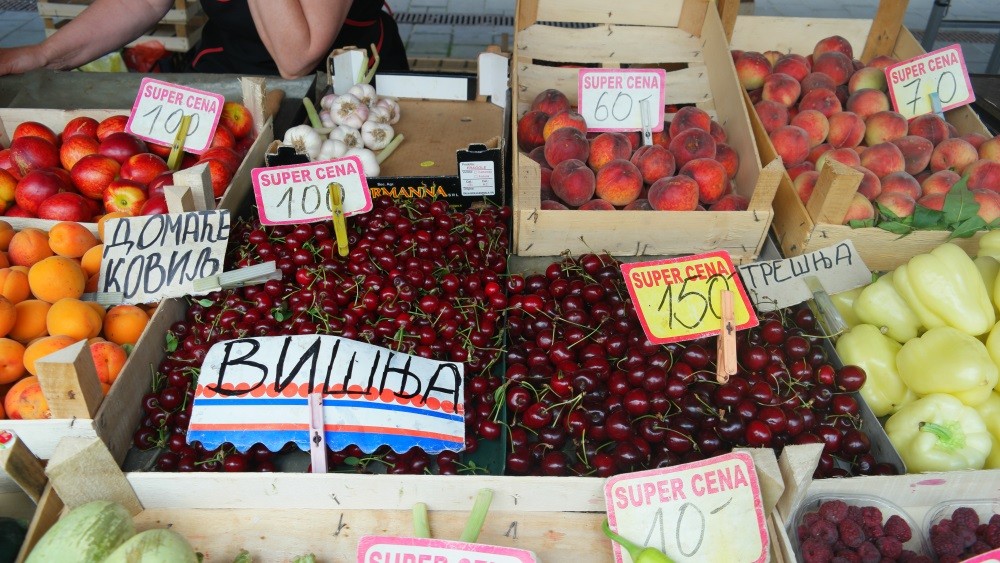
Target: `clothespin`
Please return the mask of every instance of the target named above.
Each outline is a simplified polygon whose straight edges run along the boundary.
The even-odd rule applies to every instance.
[[[640,101],[640,112],[642,128],[641,130],[642,144],[643,146],[652,145],[652,125],[651,108],[648,99],[644,99]]]
[[[338,253],[342,257],[348,256],[349,252],[348,238],[346,226],[346,220],[343,209],[343,189],[340,183],[329,183],[328,189],[331,200],[332,218]]]
[[[735,375],[737,371],[736,346],[736,334],[733,307],[733,292],[724,289],[721,293],[721,329],[718,339],[718,353],[716,367],[717,381],[723,384],[727,383],[730,376]]]
[[[270,261],[202,278],[192,281],[192,287],[197,292],[206,292],[218,289],[226,289],[258,284],[273,279],[281,279],[281,273],[277,270],[275,261]]]
[[[320,393],[310,393],[308,396],[309,412],[310,416],[309,435],[310,450],[312,469],[312,473],[327,473],[327,463],[325,433],[325,426],[323,408],[323,395]]]
[[[82,295],[80,300],[85,301],[95,302],[103,306],[112,306],[121,304],[124,300],[124,294],[120,292],[89,292]]]
[[[183,150],[186,139],[192,118],[192,115],[184,115],[181,119],[175,139],[168,157],[167,163],[170,170],[175,171],[179,169],[183,159]]]
[[[934,91],[929,94],[932,110],[933,112],[941,118],[944,119],[944,114],[943,109],[938,92]]]
[[[832,336],[847,330],[847,325],[833,303],[818,277],[814,276],[806,276],[804,280],[813,297],[810,303],[810,308],[812,308],[815,316],[828,335]]]

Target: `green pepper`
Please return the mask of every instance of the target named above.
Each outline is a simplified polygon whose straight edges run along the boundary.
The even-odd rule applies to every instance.
[[[674,563],[672,559],[662,552],[652,547],[643,547],[621,536],[610,529],[607,519],[605,519],[602,525],[603,532],[609,538],[615,542],[620,544],[628,553],[634,563]]]
[[[862,287],[834,294],[830,296],[831,300],[847,327],[850,328],[862,323],[854,311],[854,304],[858,296],[860,295],[864,288]]]
[[[1000,377],[1000,371],[994,363],[985,345],[977,338],[951,327],[940,327],[929,330],[921,336],[904,344],[896,357],[896,368],[904,383],[917,394],[949,393],[968,405],[974,406],[986,401]]]
[[[927,329],[943,326],[950,326],[975,337],[989,331],[997,320],[991,297],[973,260],[959,247],[951,243],[944,243],[928,253],[916,255],[906,264],[896,269],[893,279],[896,288]]]
[[[907,403],[912,401],[917,397],[903,382],[897,369],[896,357],[901,347],[899,343],[883,334],[878,327],[868,324],[861,324],[854,327],[840,337],[836,344],[836,351],[844,363],[860,366],[866,373],[866,380],[859,392],[877,416],[884,416],[894,412]]]
[[[873,283],[865,287],[854,303],[854,310],[861,322],[879,327],[888,336],[898,342],[903,343],[917,336],[924,329],[917,316],[898,292],[893,285],[893,273],[889,272],[879,278]]]
[[[983,468],[992,446],[990,435],[979,413],[952,396],[944,393],[936,393],[921,398],[903,407],[889,418],[885,424],[886,433],[906,465],[909,472],[945,471]]]
[[[987,469],[1000,469],[1000,392],[994,391],[985,402],[975,407],[984,422],[992,440],[992,448],[984,466]]]

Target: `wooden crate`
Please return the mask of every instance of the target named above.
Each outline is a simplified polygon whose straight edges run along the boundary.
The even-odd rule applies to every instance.
[[[207,20],[198,0],[174,0],[174,5],[152,30],[127,45],[131,47],[149,41],[157,41],[163,44],[166,50],[176,52],[186,52],[192,49],[201,37],[202,30]],[[46,0],[39,0],[37,7],[45,27],[46,36],[50,36],[67,23],[76,17],[91,4],[93,0],[65,0],[57,2]]]
[[[726,249],[737,263],[749,262],[759,254],[773,216],[771,204],[780,178],[779,166],[762,169],[746,111],[739,97],[739,86],[715,3],[704,0],[675,0],[632,3],[611,11],[603,1],[522,0],[518,3],[512,78],[515,101],[512,146],[517,147],[516,118],[525,113],[534,97],[545,88],[559,88],[576,105],[578,69],[551,65],[595,63],[613,69],[628,64],[638,67],[666,66],[666,104],[695,104],[709,112],[726,129],[729,144],[740,154],[740,167],[735,180],[737,192],[750,200],[748,211],[706,212],[617,211],[613,212],[540,210],[540,166],[521,152],[514,150],[513,233],[517,255],[552,256],[569,249],[573,254],[605,250],[615,255],[675,255]],[[598,24],[583,30],[541,24],[547,21]]]
[[[919,43],[902,24],[902,15],[896,2],[884,2],[875,20],[790,18],[755,16],[740,16],[737,20],[731,43],[733,49],[764,51],[769,50],[809,54],[819,39],[836,34],[849,40],[857,53],[863,52],[862,60],[867,61],[879,55],[890,55],[903,60],[925,53]],[[799,255],[837,244],[848,239],[852,240],[868,267],[874,270],[889,270],[904,263],[913,255],[928,251],[948,240],[949,233],[942,231],[917,231],[903,237],[875,227],[854,229],[850,227],[816,220],[798,198],[789,175],[783,174],[774,201],[775,214],[773,227],[782,250],[786,256]],[[964,106],[946,112],[946,119],[957,128],[960,134],[977,133],[991,136],[971,107]],[[816,202],[814,209],[821,211],[852,197],[861,179],[858,175],[855,181],[845,178],[834,181],[824,199]],[[759,152],[764,163],[776,162],[777,154],[747,97],[745,97],[756,137]],[[951,240],[972,254],[976,253],[982,232],[970,238]],[[817,185],[816,194],[824,190]]]

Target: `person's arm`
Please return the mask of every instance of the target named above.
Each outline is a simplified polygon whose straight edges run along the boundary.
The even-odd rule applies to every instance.
[[[93,4],[54,34],[38,44],[8,49],[0,49],[0,75],[21,73],[40,68],[62,70],[75,68],[120,48],[140,36],[159,21],[173,5],[173,0],[96,0]]]
[[[345,20],[352,0],[247,0],[258,32],[265,46],[277,65],[280,75],[285,78],[296,78],[312,73],[320,61],[328,54]]]

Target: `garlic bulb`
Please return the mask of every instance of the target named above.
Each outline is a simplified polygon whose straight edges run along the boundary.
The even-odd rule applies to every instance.
[[[364,148],[351,148],[346,152],[344,156],[357,156],[360,158],[362,165],[362,171],[366,177],[375,177],[379,175],[380,171],[380,167],[375,153],[368,149]]]
[[[392,117],[390,110],[383,106],[375,106],[370,110],[367,122],[372,122],[386,124],[390,124]]]
[[[365,83],[359,83],[352,86],[346,93],[354,96],[367,106],[370,108],[374,105],[378,98],[375,88],[369,84]]]
[[[327,137],[332,140],[339,140],[345,143],[348,148],[360,148],[364,146],[361,134],[358,129],[350,127],[344,125],[340,125],[333,129]]]
[[[343,157],[347,150],[347,147],[343,141],[328,139],[323,141],[317,160],[326,160]]]
[[[387,110],[389,114],[389,124],[394,124],[398,122],[400,117],[400,107],[397,101],[391,98],[385,97],[380,97],[376,102],[375,107],[381,107]]]
[[[393,128],[389,125],[385,123],[379,123],[372,121],[367,121],[362,125],[361,132],[362,139],[365,147],[374,151],[383,149],[387,146],[394,136]]]
[[[345,94],[336,98],[331,105],[330,112],[334,122],[338,125],[345,125],[358,129],[367,119],[369,112],[369,108],[360,100],[354,96],[349,94]]]
[[[320,108],[329,110],[331,107],[333,102],[337,97],[337,95],[331,93],[323,96],[320,100]]]
[[[289,128],[285,133],[283,139],[283,144],[291,146],[295,148],[297,152],[305,152],[310,160],[316,160],[319,154],[323,140],[323,136],[310,126],[304,124]]]
[[[331,128],[336,127],[329,110],[323,109],[318,114],[323,127]]]

